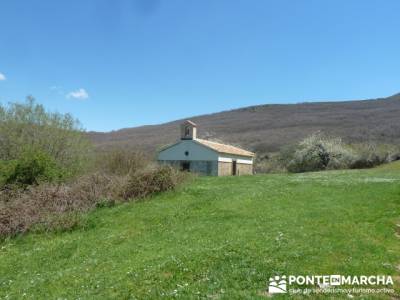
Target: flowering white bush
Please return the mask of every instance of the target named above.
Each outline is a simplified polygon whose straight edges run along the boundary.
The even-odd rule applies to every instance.
[[[338,138],[332,138],[326,137],[319,133],[310,136],[301,141],[293,154],[292,159],[288,162],[287,169],[291,172],[300,172],[315,171],[329,169],[336,169],[349,168],[357,157],[350,148],[343,143],[342,139]]]

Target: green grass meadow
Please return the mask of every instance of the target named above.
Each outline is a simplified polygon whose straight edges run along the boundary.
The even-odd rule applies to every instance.
[[[374,169],[320,172],[299,174],[279,174],[233,177],[198,177],[191,183],[177,191],[165,193],[138,203],[128,203],[109,208],[101,208],[85,216],[84,225],[74,231],[57,233],[33,233],[0,242],[0,298],[9,299],[207,299],[265,299],[270,296],[266,292],[269,276],[290,274],[297,275],[392,275],[395,280],[394,288],[397,295],[361,295],[353,294],[354,298],[389,299],[400,296],[400,163]],[[272,298],[288,298],[289,294]],[[335,298],[348,298],[346,294]],[[304,296],[309,299],[317,296]]]

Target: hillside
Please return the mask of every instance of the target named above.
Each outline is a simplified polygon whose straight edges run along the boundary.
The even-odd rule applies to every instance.
[[[277,275],[327,275],[331,274],[352,275],[393,275],[394,281],[395,294],[375,294],[373,299],[397,299],[400,291],[398,274],[400,258],[399,228],[399,189],[400,175],[397,163],[388,168],[296,174],[276,174],[234,177],[201,177],[180,190],[162,194],[141,203],[131,203],[98,209],[87,216],[86,226],[70,232],[32,234],[0,242],[0,299],[64,299],[265,299],[268,278]],[[334,299],[348,299],[347,294],[336,295]],[[370,285],[353,287],[378,288]]]
[[[342,137],[349,141],[355,142],[367,140],[372,140],[380,142],[400,142],[400,94],[386,98],[356,101],[307,103],[280,105],[265,105],[255,106],[207,115],[193,117],[189,118],[200,126],[199,137],[218,140],[240,146],[256,152],[268,152],[278,150],[281,146],[293,143],[310,134],[320,130],[328,134]],[[116,146],[135,148],[153,152],[160,146],[174,142],[178,135],[178,126],[182,119],[164,124],[123,129],[107,133],[89,132],[89,136],[99,148],[103,149]]]

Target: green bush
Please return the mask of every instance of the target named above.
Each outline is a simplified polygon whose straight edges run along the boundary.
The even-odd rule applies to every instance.
[[[90,148],[90,144],[85,136],[78,120],[74,119],[71,115],[47,112],[42,105],[36,103],[32,97],[29,97],[25,103],[11,103],[7,106],[0,106],[0,160],[9,161],[18,161],[19,163],[15,180],[20,180],[26,182],[35,181],[36,174],[44,173],[44,178],[52,178],[53,174],[48,174],[48,171],[53,168],[51,165],[55,163],[63,170],[65,177],[76,175],[84,170],[89,160]],[[38,152],[38,154],[31,160],[25,152],[33,150]],[[28,170],[29,166],[33,168],[31,171]]]
[[[43,181],[47,181],[50,182],[62,179],[65,175],[62,169],[58,167],[54,159],[47,154],[40,151],[27,151],[22,153],[20,158],[16,160],[6,162],[2,162],[1,172],[3,175],[2,181],[3,185],[30,185],[37,184]]]
[[[5,186],[8,180],[8,178],[10,178],[14,172],[17,161],[15,160],[11,160],[7,161],[3,160],[0,160],[0,189]]]

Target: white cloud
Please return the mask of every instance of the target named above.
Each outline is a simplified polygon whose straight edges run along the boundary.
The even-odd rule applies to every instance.
[[[0,73],[0,81],[2,81],[6,80],[6,78],[4,74],[2,73]]]
[[[82,88],[79,89],[75,91],[72,91],[66,95],[67,98],[71,98],[78,99],[82,100],[90,98],[86,90]]]

